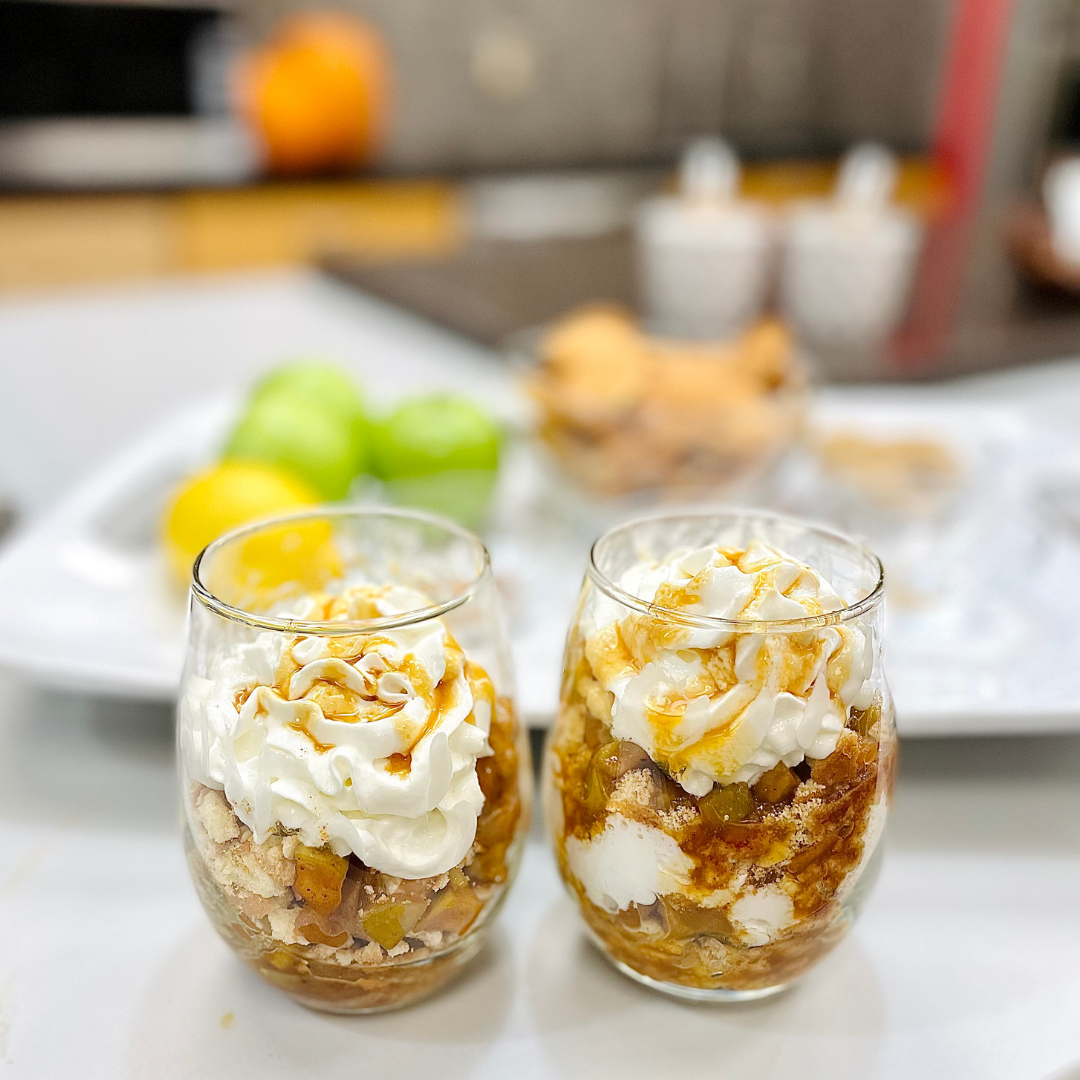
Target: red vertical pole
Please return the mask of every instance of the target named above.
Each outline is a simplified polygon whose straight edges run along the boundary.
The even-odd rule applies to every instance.
[[[893,355],[898,368],[911,369],[927,366],[947,347],[957,314],[973,220],[978,209],[993,138],[995,116],[1012,15],[1014,0],[956,0],[956,9],[937,112],[933,152],[935,162],[947,179],[950,197],[942,214],[929,228],[917,275],[909,321],[893,343]]]

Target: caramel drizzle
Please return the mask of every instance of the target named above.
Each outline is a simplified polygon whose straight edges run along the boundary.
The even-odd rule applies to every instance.
[[[709,668],[710,653],[719,662],[729,652],[733,677],[734,654],[729,644],[713,650],[694,649],[705,668],[704,679],[691,695],[682,690],[657,696],[645,704],[645,720],[653,732],[656,761],[676,772],[681,771],[692,756],[710,757],[724,746],[740,714],[735,715],[691,745],[681,747],[676,733],[690,700],[700,694],[724,693],[736,680],[724,686]],[[675,645],[683,632],[682,628],[660,616],[629,614],[615,626],[615,640],[607,650],[624,656],[635,673],[640,672],[647,663]],[[789,652],[758,661],[758,678],[765,678],[760,664],[773,665],[777,690],[786,689],[801,696],[809,690],[809,676],[820,659],[820,642],[812,636],[792,635],[788,638]],[[661,607],[676,611],[690,607],[700,600],[696,574],[686,583],[663,582],[657,589],[654,602]],[[776,570],[780,564],[769,562],[752,572],[755,577],[753,595],[747,606],[759,599],[764,589],[775,586]],[[732,565],[738,566],[747,552],[739,548],[716,547],[717,551]],[[799,596],[808,618],[823,611],[819,602],[810,596]],[[799,582],[801,574],[783,594],[789,593]],[[834,679],[829,678],[830,689],[835,692]]]
[[[324,754],[335,748],[334,744],[327,744],[320,741],[309,729],[302,720],[297,720],[286,723],[288,728],[306,736],[312,744],[314,749],[320,754]]]
[[[444,627],[447,664],[443,677],[433,686],[426,672],[412,653],[405,655],[400,671],[408,678],[416,694],[428,705],[426,721],[410,737],[408,750],[390,756],[386,761],[386,772],[406,775],[411,769],[413,750],[423,738],[437,729],[452,701],[456,679],[464,671],[475,700],[495,700],[491,679],[483,669],[466,660],[462,648]],[[320,740],[308,727],[315,711],[328,719],[346,723],[374,722],[394,716],[403,710],[405,702],[391,703],[373,701],[329,679],[317,679],[299,699],[311,704],[314,711],[287,723],[287,727],[305,736],[320,755],[328,752],[335,747]],[[379,617],[374,600],[386,592],[386,588],[356,595],[316,596],[314,618],[323,620]],[[397,648],[397,643],[383,633],[360,634],[328,639],[328,654],[352,665],[379,645]],[[289,700],[289,681],[302,666],[293,656],[290,647],[283,654],[270,689],[283,700]],[[233,703],[239,713],[257,686],[235,692]],[[476,724],[474,709],[465,721]],[[333,702],[326,700],[331,694],[339,700]],[[334,704],[351,708],[334,708]]]
[[[411,770],[411,761],[412,750],[405,754],[395,753],[386,759],[385,771],[395,775],[407,775]]]
[[[443,677],[433,687],[426,672],[413,654],[405,654],[401,670],[408,678],[416,693],[428,706],[427,719],[412,737],[408,749],[403,753],[392,754],[386,761],[385,770],[398,776],[411,772],[412,751],[424,737],[437,729],[452,700],[456,678],[464,670],[471,689],[485,689],[485,697],[492,683],[483,669],[465,660],[463,651],[451,634],[445,631],[447,663]],[[346,723],[374,722],[394,716],[403,710],[406,702],[388,703],[371,701],[329,679],[317,679],[299,700],[311,702],[325,718]],[[359,644],[353,638],[347,650],[330,650],[336,658],[353,664],[379,644],[397,647],[393,641],[384,635],[375,634],[364,638]],[[287,650],[271,690],[283,699],[288,700],[288,685],[293,674],[300,669]],[[324,743],[311,731],[307,719],[297,719],[286,723],[287,727],[305,736],[317,753],[324,754],[335,748],[335,744]],[[323,699],[328,689],[334,691],[346,701],[357,698],[351,710],[326,712]],[[256,687],[236,692],[233,704],[239,712]],[[475,713],[471,711],[465,721],[475,724]],[[373,707],[362,710],[361,702]]]

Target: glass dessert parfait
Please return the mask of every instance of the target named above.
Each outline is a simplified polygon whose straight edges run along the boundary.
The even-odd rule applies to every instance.
[[[847,538],[790,519],[758,513],[716,513],[647,518],[615,528],[595,543],[568,641],[560,708],[544,764],[545,809],[561,874],[580,907],[591,937],[620,970],[646,985],[693,1000],[745,999],[773,994],[800,976],[843,937],[875,877],[896,752],[892,705],[882,668],[882,569],[875,555]]]
[[[477,952],[519,861],[528,801],[528,757],[511,701],[509,667],[487,554],[480,540],[449,522],[402,510],[344,510],[313,512],[239,530],[210,545],[195,563],[186,665],[179,709],[179,745],[186,851],[199,896],[221,936],[259,973],[309,1007],[341,1013],[369,1012],[404,1005],[437,989]]]

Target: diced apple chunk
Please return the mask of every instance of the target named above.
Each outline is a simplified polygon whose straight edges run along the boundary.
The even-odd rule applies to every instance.
[[[296,928],[298,934],[310,943],[324,944],[332,947],[339,948],[349,943],[352,939],[352,935],[345,931],[334,934],[323,931],[315,920],[302,925],[298,920]]]
[[[703,820],[710,825],[718,825],[724,822],[741,822],[752,814],[755,806],[753,798],[747,785],[740,782],[723,786],[717,785],[706,795],[699,800],[699,809]]]
[[[699,934],[708,934],[717,936],[728,941],[732,935],[731,924],[725,913],[721,909],[703,907],[687,902],[683,902],[669,897],[665,899],[666,914],[671,934],[677,938],[691,938]]]
[[[852,709],[847,725],[851,729],[857,732],[860,736],[867,737],[875,725],[881,720],[881,702],[878,698],[865,710]]]
[[[460,869],[456,867],[449,872],[449,884],[433,899],[417,926],[420,930],[438,930],[457,935],[464,933],[472,924],[481,911],[483,905]]]
[[[387,950],[391,949],[401,941],[405,933],[400,920],[405,908],[400,904],[390,903],[378,906],[363,918],[361,923],[364,934]]]
[[[268,957],[270,965],[275,969],[283,972],[303,970],[303,962],[296,956],[284,949],[274,949],[274,952]]]
[[[341,904],[341,891],[348,867],[348,860],[333,853],[329,847],[313,848],[298,844],[295,851],[296,873],[294,889],[314,911],[323,916],[329,916]]]
[[[406,901],[399,903],[393,902],[381,904],[372,909],[362,917],[361,924],[364,934],[388,951],[394,948],[412,930],[426,910],[427,904]]]
[[[777,765],[761,776],[753,786],[752,790],[755,797],[762,802],[773,804],[785,802],[791,799],[799,785],[799,779],[788,766],[778,761]]]

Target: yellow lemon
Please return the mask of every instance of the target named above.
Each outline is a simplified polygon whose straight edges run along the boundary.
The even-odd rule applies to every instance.
[[[204,565],[201,571],[202,582],[218,597],[233,606],[254,613],[264,612],[277,602],[321,592],[332,579],[341,575],[341,560],[333,540],[333,527],[327,519],[317,517],[311,520],[303,520],[272,525],[220,550],[209,566]]]
[[[195,557],[205,546],[226,532],[261,518],[296,511],[315,504],[319,501],[314,492],[299,479],[269,466],[252,462],[230,461],[216,466],[186,481],[174,496],[166,512],[163,524],[163,541],[170,566],[181,581],[187,583]]]

